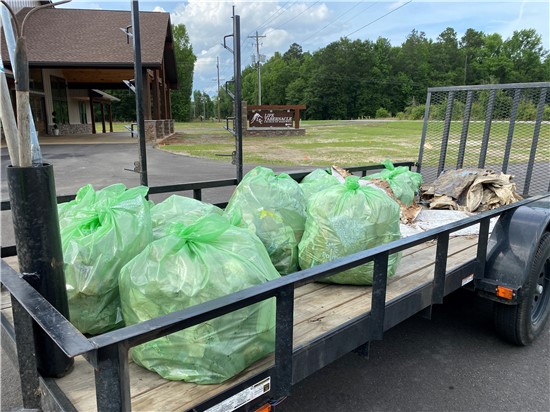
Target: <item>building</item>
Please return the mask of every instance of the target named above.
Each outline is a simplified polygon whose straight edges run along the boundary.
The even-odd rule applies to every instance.
[[[128,89],[128,83],[134,80],[134,59],[131,11],[86,10],[59,8],[39,9],[27,18],[24,27],[29,65],[31,107],[38,135],[52,134],[57,127],[59,134],[70,134],[106,132],[106,120],[110,122],[111,105],[119,100],[102,91],[110,89]],[[146,134],[155,137],[166,134],[173,125],[169,91],[177,88],[178,82],[170,18],[169,13],[151,12],[140,12],[141,53],[144,100],[144,117],[146,121]],[[2,30],[1,56],[7,75],[13,102],[15,97],[13,76],[9,76],[11,65],[4,34]],[[16,11],[17,20],[21,23],[31,8],[25,7]],[[98,125],[92,113],[93,109],[101,113],[101,125]],[[27,2],[10,2],[11,3],[43,4],[48,2]]]

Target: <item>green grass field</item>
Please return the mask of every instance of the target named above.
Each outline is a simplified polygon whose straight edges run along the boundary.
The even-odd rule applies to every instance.
[[[388,158],[394,161],[417,161],[422,127],[422,121],[378,121],[374,122],[342,121],[305,121],[300,124],[306,129],[306,135],[294,137],[244,137],[243,142],[244,163],[283,165],[324,166],[334,164],[345,166],[379,163]],[[164,150],[193,156],[220,159],[219,154],[230,154],[234,149],[234,138],[230,133],[223,129],[224,123],[208,122],[198,123],[176,123],[175,128],[178,133],[177,138],[168,145],[163,146]]]
[[[243,142],[244,163],[271,165],[325,166],[329,165],[352,166],[370,164],[378,164],[386,158],[394,162],[418,160],[423,121],[409,121],[389,120],[385,121],[303,121],[300,125],[306,129],[306,135],[297,137],[244,137]],[[224,129],[225,122],[207,122],[175,123],[176,136],[166,145],[160,146],[164,150],[187,155],[227,161],[222,155],[230,155],[235,147],[234,137]],[[531,144],[535,126],[533,122],[517,122],[515,126],[509,163],[526,163],[531,155]],[[509,124],[504,122],[493,122],[485,155],[487,164],[501,164],[505,154]],[[424,152],[423,164],[429,166],[438,165],[444,126],[443,121],[431,121],[428,126]],[[477,166],[483,144],[484,122],[470,122],[463,166]],[[447,163],[455,165],[461,141],[462,121],[453,121],[450,126],[447,148]],[[550,124],[543,123],[540,130],[538,146],[535,156],[535,162],[550,162]],[[114,131],[124,131],[122,124],[117,124]]]

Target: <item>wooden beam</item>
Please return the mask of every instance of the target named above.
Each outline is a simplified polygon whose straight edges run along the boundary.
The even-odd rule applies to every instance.
[[[113,129],[112,112],[112,106],[110,102],[108,105],[108,107],[109,123],[110,133],[113,133]]]
[[[167,90],[167,86],[165,80],[165,68],[164,63],[161,67],[161,80],[160,91],[161,117],[163,119],[167,119],[169,118],[166,110],[167,106],[166,102],[167,96],[166,97]]]
[[[133,69],[94,69],[81,68],[77,69],[63,69],[63,75],[68,83],[123,83],[123,80],[133,79],[134,75]]]
[[[102,127],[102,133],[106,133],[105,119],[104,104],[105,103],[99,103],[101,104],[100,108],[101,107]]]
[[[144,87],[143,99],[144,99],[143,105],[144,109],[144,120],[151,120],[151,80],[147,69],[143,69]]]
[[[96,134],[97,133],[96,128],[94,112],[93,99],[92,90],[88,90],[89,96],[90,107],[91,111],[92,129],[92,134]]]
[[[159,71],[154,69],[153,74],[153,112],[154,120],[159,120],[161,119],[160,114],[160,101],[159,78]]]

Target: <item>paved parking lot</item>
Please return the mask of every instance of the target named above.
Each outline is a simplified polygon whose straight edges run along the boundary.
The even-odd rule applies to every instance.
[[[461,292],[448,297],[444,305],[435,307],[432,321],[417,317],[412,318],[386,333],[383,341],[372,343],[370,361],[355,354],[349,354],[300,383],[293,389],[293,395],[281,405],[281,411],[498,411],[550,411],[550,326],[536,343],[529,347],[519,348],[503,343],[493,333],[490,304],[479,301],[469,294]],[[138,175],[125,169],[132,169],[134,161],[138,159],[138,147],[135,140],[112,144],[60,144],[42,146],[44,161],[54,165],[58,194],[72,194],[87,182],[99,188],[119,181],[131,187],[140,183]],[[235,177],[235,167],[225,159],[218,162],[175,155],[148,147],[149,186]],[[16,370],[2,352],[2,382],[1,411],[8,411],[21,406]],[[2,245],[13,244],[9,213],[2,212]],[[204,201],[215,202],[226,200],[228,193],[205,193]],[[1,175],[1,196],[3,201],[7,196],[5,173]],[[2,170],[8,165],[7,150],[2,148]]]

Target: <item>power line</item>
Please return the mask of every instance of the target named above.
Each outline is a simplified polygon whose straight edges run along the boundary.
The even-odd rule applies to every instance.
[[[392,13],[407,5],[413,1],[414,0],[410,0],[396,8],[391,10],[385,14],[372,21],[352,32],[346,35],[345,37],[348,37],[353,34],[365,28],[378,21]]]
[[[293,4],[297,2],[297,0],[293,0],[295,1],[288,1],[282,6],[272,15],[257,27],[254,31],[259,30],[263,27],[264,27],[269,23],[275,20],[276,20],[287,11],[290,7]],[[289,5],[289,7],[285,8],[289,3],[293,3]]]
[[[364,8],[361,10],[359,12],[349,19],[348,19],[341,23],[344,25],[352,20],[356,18],[363,13],[369,9],[377,5],[377,2],[374,2],[370,4],[365,8]]]
[[[320,0],[318,0],[314,2],[308,7],[301,12],[297,14],[293,17],[284,22],[278,26],[269,30],[263,34],[267,34],[273,31],[278,29],[292,21],[303,14],[314,6],[320,2]]]
[[[315,32],[311,35],[302,41],[304,43],[318,34],[328,27],[333,24],[346,14],[363,2],[357,2],[347,10],[340,14],[333,20],[323,27]]]

